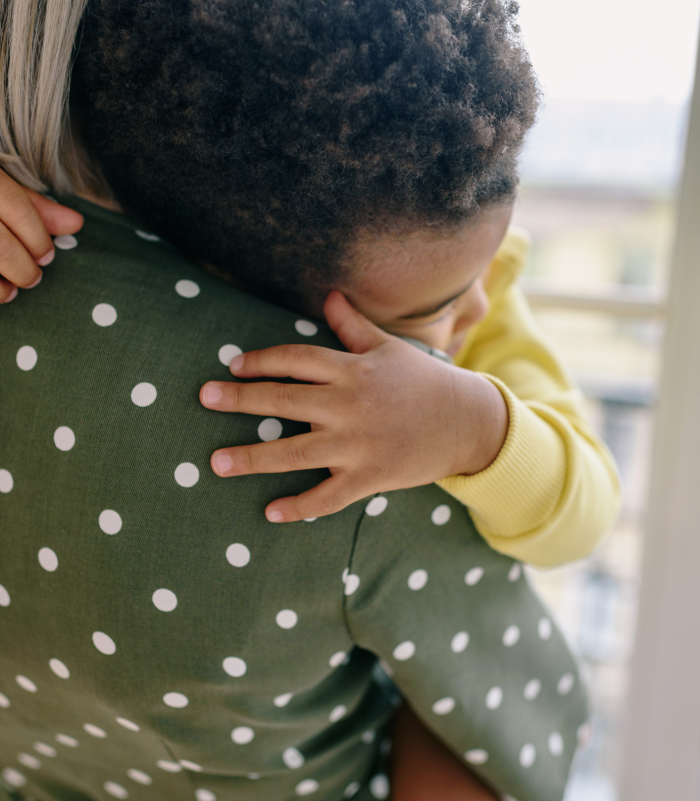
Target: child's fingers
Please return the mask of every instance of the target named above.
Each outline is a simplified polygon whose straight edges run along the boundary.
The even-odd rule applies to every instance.
[[[276,377],[289,377],[302,381],[317,383],[325,383],[335,380],[342,373],[345,354],[324,347],[305,345],[281,345],[242,354],[232,360],[230,366],[231,373],[241,378]]]
[[[0,170],[0,197],[2,197],[2,221],[6,227],[21,243],[34,261],[38,263],[44,262],[43,266],[48,263],[49,255],[53,253],[53,244],[39,212],[25,189]],[[34,282],[38,279],[40,272],[35,266]],[[3,262],[0,269],[6,266]],[[4,246],[0,252],[4,253]],[[34,283],[30,279],[29,284]]]
[[[354,308],[347,300],[341,292],[334,290],[328,296],[324,305],[324,313],[330,327],[349,351],[356,354],[361,354],[391,339],[391,336],[375,325]]]
[[[223,478],[250,474],[277,473],[327,467],[331,459],[331,450],[326,439],[318,431],[292,437],[250,445],[221,449],[212,454],[211,465],[215,473]]]
[[[0,279],[0,304],[9,302],[17,296],[18,292],[18,288],[13,284],[1,278]]]
[[[84,223],[84,217],[75,210],[57,203],[32,190],[25,190],[40,216],[49,234],[56,236],[76,233],[81,229]]]
[[[270,522],[295,522],[301,520],[307,520],[333,514],[343,509],[351,503],[363,496],[357,496],[353,493],[343,477],[334,475],[312,489],[298,496],[292,496],[279,499],[266,506],[265,515]]]
[[[0,273],[3,277],[21,288],[29,288],[38,283],[42,276],[42,271],[37,265],[25,247],[6,226],[0,223]]]
[[[314,386],[303,384],[287,384],[272,382],[265,382],[246,384],[227,382],[207,382],[200,391],[200,400],[205,407],[216,411],[244,413],[267,416],[281,417],[294,420],[326,424],[334,418],[330,397],[327,386]]]

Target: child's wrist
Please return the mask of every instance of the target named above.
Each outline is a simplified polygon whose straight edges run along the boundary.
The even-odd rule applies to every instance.
[[[483,471],[496,460],[505,442],[509,426],[509,417],[508,406],[502,393],[494,383],[484,376],[477,373],[468,372],[468,388],[463,397],[464,407],[461,421],[466,424],[464,428],[465,436],[460,439],[463,444],[457,457],[456,468],[453,474],[473,475]]]

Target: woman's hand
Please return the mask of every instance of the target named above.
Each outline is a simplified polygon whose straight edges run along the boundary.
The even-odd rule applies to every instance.
[[[33,191],[24,188],[0,169],[0,304],[15,299],[19,288],[28,289],[38,285],[44,273],[40,270],[53,260],[55,252],[51,236],[76,233],[83,226],[83,218],[78,212],[60,205]]]
[[[331,514],[373,493],[422,485],[452,474],[480,472],[496,458],[507,434],[508,416],[506,404],[499,390],[483,376],[448,364],[379,329],[351,306],[340,292],[331,292],[324,309],[329,324],[350,353],[306,345],[284,345],[244,354],[231,361],[230,370],[238,378],[291,377],[309,384],[209,382],[203,386],[199,397],[205,407],[224,412],[239,412],[311,422],[311,432],[294,437],[215,451],[210,462],[216,474],[226,477],[328,467],[332,477],[299,496],[279,499],[267,506],[266,515],[271,522],[290,522]]]

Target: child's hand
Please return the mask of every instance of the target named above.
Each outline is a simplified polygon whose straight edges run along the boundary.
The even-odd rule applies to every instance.
[[[41,269],[53,260],[55,253],[51,235],[55,236],[75,233],[83,226],[83,218],[78,212],[55,203],[35,192],[24,188],[0,169],[0,304],[14,300],[19,288],[28,289],[39,283],[43,274]]]
[[[376,327],[349,304],[340,292],[331,292],[324,307],[328,323],[351,353],[304,345],[284,345],[244,354],[231,361],[231,372],[240,378],[291,377],[311,384],[209,382],[200,390],[200,401],[208,408],[226,412],[239,412],[311,422],[311,432],[286,439],[219,450],[212,455],[212,469],[221,476],[280,472],[327,467],[333,476],[300,496],[275,500],[265,512],[270,522],[289,522],[331,514],[358,500],[378,492],[423,485],[452,474],[480,472],[495,459],[504,441],[508,425],[507,407],[501,393],[489,380],[477,374],[442,362]]]

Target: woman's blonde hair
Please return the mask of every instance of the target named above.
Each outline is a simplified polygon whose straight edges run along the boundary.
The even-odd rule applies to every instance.
[[[73,49],[81,17],[88,0],[0,0],[0,86],[2,93],[0,116],[0,167],[25,186],[41,192],[51,191],[62,193],[84,188],[92,184],[89,171],[71,136],[68,103]]]

